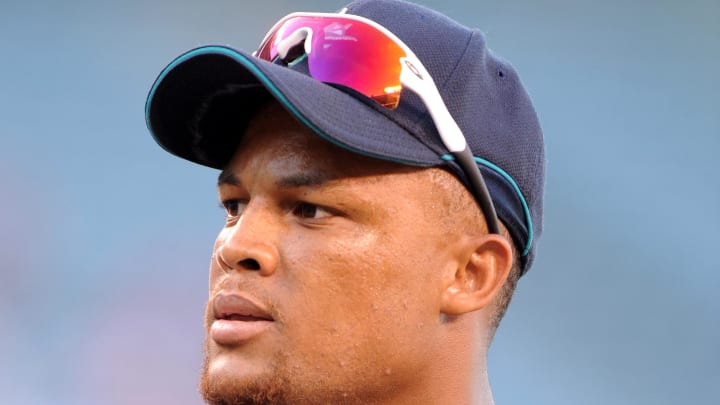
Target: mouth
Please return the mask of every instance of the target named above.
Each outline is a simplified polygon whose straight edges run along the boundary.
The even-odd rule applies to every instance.
[[[272,321],[272,318],[258,317],[251,315],[232,313],[220,314],[222,315],[218,319],[222,320],[237,321],[253,322],[254,321]]]
[[[273,324],[274,320],[268,309],[251,298],[241,294],[218,293],[213,300],[213,311],[214,319],[211,324],[209,334],[213,341],[222,346],[231,346],[243,344],[255,338],[264,332]]]

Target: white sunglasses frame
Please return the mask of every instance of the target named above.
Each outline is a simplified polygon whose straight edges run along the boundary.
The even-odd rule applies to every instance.
[[[301,17],[342,19],[359,22],[368,25],[382,33],[400,47],[406,55],[400,58],[401,69],[400,80],[402,86],[412,91],[421,98],[432,118],[443,144],[453,156],[464,172],[472,186],[472,192],[482,209],[488,228],[489,233],[500,234],[499,222],[493,202],[483,178],[465,138],[461,130],[447,108],[430,74],[412,50],[390,31],[381,25],[367,18],[350,14],[345,14],[343,9],[340,13],[322,13],[300,12],[292,13],[279,20],[268,32],[261,43],[261,48],[269,39],[283,24],[292,19]],[[310,27],[299,28],[278,45],[278,54],[284,57],[291,48],[304,41],[305,54],[310,55],[312,51],[311,45],[313,32]],[[255,51],[252,56],[257,56]]]

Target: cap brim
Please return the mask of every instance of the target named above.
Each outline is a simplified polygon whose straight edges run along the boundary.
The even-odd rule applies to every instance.
[[[214,168],[223,168],[232,156],[243,133],[210,140],[201,138],[205,135],[195,130],[195,119],[210,95],[233,87],[248,108],[239,108],[237,120],[247,122],[256,111],[253,107],[269,95],[275,99],[303,124],[325,139],[341,147],[364,155],[411,165],[426,166],[442,164],[439,153],[433,151],[387,116],[378,112],[377,107],[333,86],[318,81],[302,73],[254,57],[247,53],[222,46],[204,46],[190,51],[178,57],[161,72],[151,89],[146,104],[146,119],[148,128],[158,144],[171,153],[188,160]]]

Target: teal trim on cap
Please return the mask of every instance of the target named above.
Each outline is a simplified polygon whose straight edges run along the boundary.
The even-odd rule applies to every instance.
[[[307,54],[303,54],[301,57],[296,59],[292,61],[288,64],[288,67],[293,67],[298,64],[302,62],[308,58]]]
[[[394,159],[384,156],[369,153],[339,142],[335,139],[324,132],[302,114],[286,97],[277,87],[254,63],[250,58],[230,48],[222,46],[204,46],[190,51],[180,56],[168,65],[160,74],[152,86],[147,99],[145,109],[146,121],[146,125],[153,137],[156,137],[150,124],[150,105],[157,89],[166,76],[179,65],[195,57],[209,54],[226,56],[233,59],[252,72],[255,76],[275,98],[279,102],[294,116],[304,125],[325,140],[348,151],[370,157],[402,164],[416,166],[420,165],[416,162],[407,161],[400,159]]]
[[[498,166],[491,162],[480,157],[474,156],[474,160],[478,163],[494,171],[499,174],[510,183],[520,200],[522,204],[528,227],[528,239],[525,248],[521,254],[521,256],[526,256],[529,252],[532,246],[534,236],[533,227],[530,211],[526,200],[522,192],[516,182],[511,175]],[[446,154],[441,156],[441,159],[447,161],[451,161],[455,160],[453,154]]]
[[[181,64],[188,60],[198,56],[210,54],[227,56],[237,61],[252,72],[265,86],[280,103],[306,126],[321,136],[326,139],[331,139],[299,112],[266,76],[244,55],[227,47],[217,46],[205,46],[188,52],[182,55],[169,64],[160,74],[153,85],[149,93],[146,104],[146,125],[152,134],[152,129],[150,125],[150,107],[152,100],[159,85],[171,71]]]

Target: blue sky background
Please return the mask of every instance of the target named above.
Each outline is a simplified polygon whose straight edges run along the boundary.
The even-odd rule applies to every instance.
[[[545,132],[548,151],[545,228],[534,268],[524,277],[490,354],[490,376],[498,404],[716,404],[720,394],[720,267],[717,262],[720,195],[720,4],[716,0],[668,1],[426,1],[421,2],[486,32],[489,46],[516,66],[534,101]],[[224,221],[213,190],[217,173],[165,154],[147,134],[143,113],[145,97],[158,72],[175,57],[194,46],[211,43],[253,49],[273,22],[290,11],[335,11],[345,4],[337,1],[78,1],[0,1],[0,308],[0,403],[9,404],[201,404],[196,385],[201,360],[202,314],[207,292],[207,266],[213,239]]]

